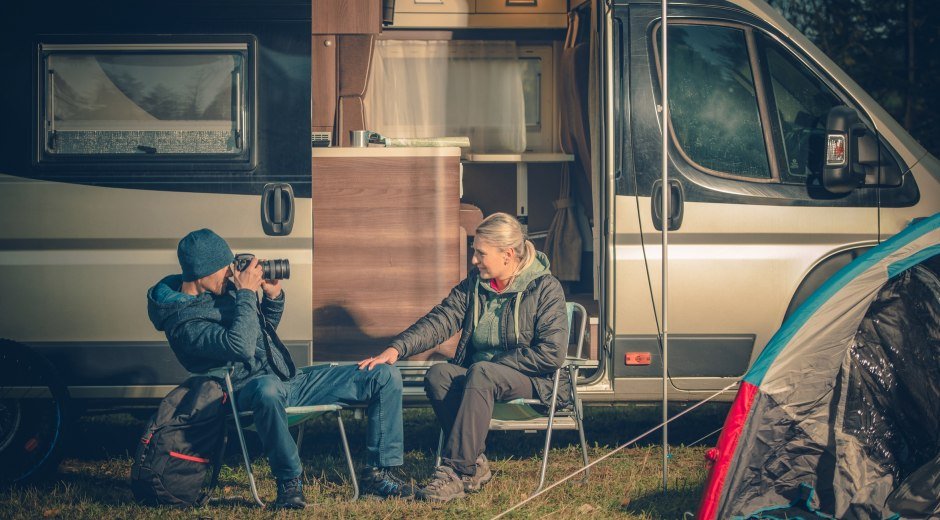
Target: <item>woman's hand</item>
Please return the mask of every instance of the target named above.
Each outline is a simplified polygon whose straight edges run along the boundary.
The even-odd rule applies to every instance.
[[[358,364],[359,369],[371,370],[371,369],[380,364],[386,364],[393,365],[398,360],[399,354],[395,348],[389,347],[383,351],[380,355],[362,360]]]

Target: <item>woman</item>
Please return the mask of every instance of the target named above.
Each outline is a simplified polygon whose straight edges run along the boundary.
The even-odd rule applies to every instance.
[[[537,398],[547,404],[551,396],[553,374],[563,363],[567,352],[568,328],[564,293],[559,282],[550,272],[548,259],[526,239],[517,220],[506,213],[496,213],[483,220],[476,232],[472,262],[475,268],[443,301],[396,338],[380,356],[361,361],[359,367],[369,369],[381,363],[393,364],[399,359],[431,349],[462,329],[454,360],[431,367],[426,376],[425,389],[445,435],[441,466],[437,466],[432,481],[416,493],[418,497],[426,500],[444,502],[465,496],[466,492],[479,490],[493,476],[483,452],[495,401]],[[570,399],[559,390],[561,403]]]

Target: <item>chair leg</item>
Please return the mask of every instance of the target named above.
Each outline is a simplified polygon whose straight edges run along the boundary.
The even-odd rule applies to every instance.
[[[306,420],[297,426],[298,430],[297,435],[295,442],[297,449],[299,455],[301,448],[304,436],[305,430]],[[305,484],[308,482],[305,469],[302,464],[302,472],[301,476]]]
[[[351,481],[354,489],[354,494],[351,500],[357,500],[359,497],[359,489],[354,467],[350,452],[345,430],[340,410],[336,411],[341,439],[343,446],[347,464],[350,474]]]
[[[304,436],[306,421],[305,421],[298,425],[298,430],[295,442],[297,447],[298,453],[301,449]]]
[[[541,468],[539,485],[533,493],[533,495],[539,492],[544,486],[545,479],[547,470],[548,458],[550,447],[557,400],[557,393],[560,377],[560,370],[557,370],[554,378],[553,389],[549,406],[549,413],[546,431],[546,435]]]
[[[441,465],[441,456],[443,447],[444,439],[443,429],[441,429],[439,435],[439,439],[438,441],[436,455],[434,467],[436,468]]]
[[[260,499],[253,474],[246,444],[240,422],[239,413],[235,401],[235,395],[231,381],[230,375],[226,373],[225,380],[231,406],[236,430],[238,437],[249,482],[250,489],[255,502],[264,509],[265,503]]]
[[[586,468],[589,463],[583,424],[583,404],[580,399],[577,392],[577,367],[573,366],[569,366],[569,383],[571,386],[571,393],[573,401],[575,419],[578,430],[584,464]],[[590,470],[585,469],[582,479],[582,483],[587,483]]]

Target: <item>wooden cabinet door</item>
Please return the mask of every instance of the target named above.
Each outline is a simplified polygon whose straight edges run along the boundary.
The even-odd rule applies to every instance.
[[[448,157],[314,157],[313,162],[312,194],[313,216],[313,358],[317,361],[358,360],[378,353],[388,345],[390,340],[439,303],[460,280],[460,268],[459,195],[459,158],[455,155]],[[452,355],[456,342],[453,338],[440,348]],[[429,352],[420,357],[425,359],[434,353]]]

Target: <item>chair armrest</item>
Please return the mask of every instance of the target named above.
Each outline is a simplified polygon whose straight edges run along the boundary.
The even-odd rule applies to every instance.
[[[233,363],[228,363],[227,365],[210,369],[204,372],[198,373],[192,373],[191,376],[206,376],[219,378],[224,379],[226,375],[230,375],[234,372],[234,367]]]
[[[592,368],[595,368],[599,366],[599,361],[590,359],[579,358],[571,356],[567,356],[564,362],[563,367],[572,366]]]

